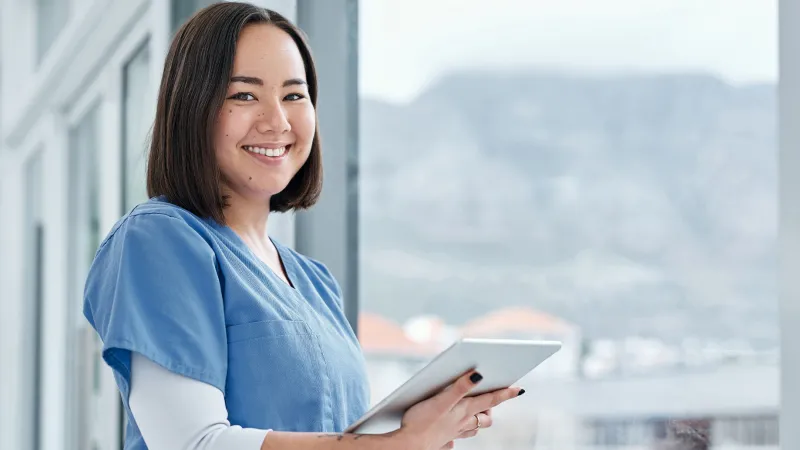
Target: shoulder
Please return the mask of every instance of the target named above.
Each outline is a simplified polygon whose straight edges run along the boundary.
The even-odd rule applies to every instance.
[[[218,257],[210,243],[211,232],[202,220],[170,204],[153,200],[136,207],[115,225],[98,250],[86,278],[83,297],[83,314],[103,342],[103,359],[129,383],[131,352],[139,353],[177,373],[195,378],[224,390],[225,370],[225,344],[226,320]]]
[[[166,237],[177,234],[186,234],[190,241],[192,237],[202,240],[208,235],[211,227],[208,219],[203,219],[188,211],[161,198],[153,198],[136,206],[128,213],[118,220],[101,243],[98,249],[98,254],[107,248],[109,243],[122,241],[140,236],[157,242],[160,236]],[[166,239],[166,244],[170,244],[172,240]]]
[[[121,302],[143,308],[152,306],[159,302],[177,304],[175,298],[182,298],[202,285],[205,294],[197,296],[214,300],[212,294],[216,294],[218,283],[218,259],[213,247],[208,226],[203,220],[182,209],[161,201],[152,200],[139,205],[117,222],[98,248],[85,280],[84,301],[87,313],[94,315],[99,311],[110,313],[113,306]]]
[[[92,288],[100,284],[104,285],[119,278],[121,272],[142,275],[157,271],[163,276],[192,268],[195,273],[217,271],[217,256],[212,243],[211,226],[204,220],[181,208],[160,200],[153,199],[137,206],[116,223],[98,247],[88,273],[86,283],[87,293],[95,292]],[[146,276],[154,277],[158,274],[153,273]]]

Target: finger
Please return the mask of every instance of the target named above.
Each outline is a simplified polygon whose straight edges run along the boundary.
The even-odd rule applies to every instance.
[[[483,378],[477,371],[470,371],[462,376],[436,397],[435,401],[442,411],[449,411],[471,391]]]
[[[465,432],[458,436],[456,439],[468,439],[477,436],[478,432],[477,430],[473,430],[475,431],[471,431]]]
[[[520,392],[524,392],[524,390],[517,388],[506,388],[481,395],[465,400],[468,401],[466,405],[468,414],[474,414],[491,409],[508,400],[521,395]]]
[[[458,439],[462,439],[475,436],[481,429],[492,427],[493,419],[488,415],[483,413],[479,413],[467,419],[458,438]]]
[[[479,413],[477,416],[480,418],[481,422],[481,429],[490,428],[493,424],[493,419],[491,415],[489,414],[483,413]]]
[[[449,449],[454,449],[455,444],[454,441],[451,441],[441,447],[442,450]]]

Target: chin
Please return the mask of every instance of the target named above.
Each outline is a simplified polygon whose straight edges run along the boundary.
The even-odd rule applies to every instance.
[[[260,177],[251,171],[252,176],[238,176],[235,184],[228,184],[230,190],[234,191],[234,196],[256,202],[265,201],[285,190],[289,184],[291,178],[287,176],[275,176],[276,174],[263,175]]]
[[[266,200],[268,200],[272,197],[282,192],[288,185],[277,185],[275,186],[264,187],[253,191],[252,195],[255,197]]]

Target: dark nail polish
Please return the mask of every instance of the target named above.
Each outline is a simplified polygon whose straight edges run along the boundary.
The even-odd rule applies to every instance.
[[[521,396],[522,395],[526,392],[525,389],[522,389],[519,391],[517,396]]]
[[[470,380],[473,384],[477,384],[479,382],[483,379],[483,376],[477,372],[475,372],[470,376]]]

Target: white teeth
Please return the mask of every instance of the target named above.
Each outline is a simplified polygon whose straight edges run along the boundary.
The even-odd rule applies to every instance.
[[[279,157],[283,155],[286,151],[286,146],[274,149],[268,148],[253,147],[249,146],[244,146],[245,150],[255,153],[271,157]]]

